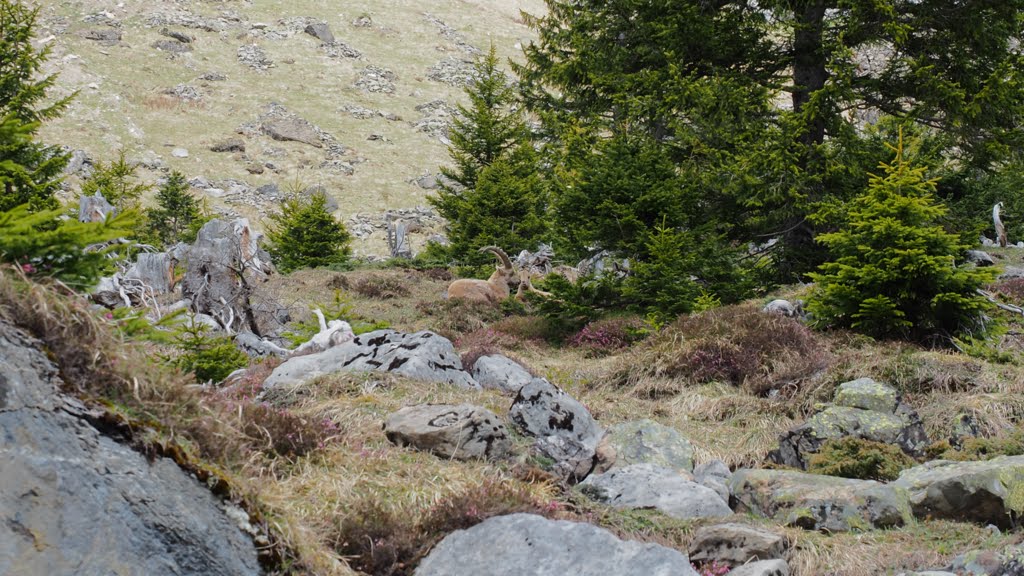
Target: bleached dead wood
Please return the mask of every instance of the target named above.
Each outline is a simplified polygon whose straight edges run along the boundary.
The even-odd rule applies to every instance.
[[[997,238],[997,242],[999,246],[1004,248],[1007,247],[1008,241],[1006,231],[1000,216],[1000,212],[1003,205],[1002,202],[998,202],[993,206],[992,215]]]

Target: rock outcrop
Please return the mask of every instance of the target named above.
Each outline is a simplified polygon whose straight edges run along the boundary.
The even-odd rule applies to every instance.
[[[149,459],[103,434],[92,422],[95,415],[74,399],[60,394],[57,369],[38,349],[37,343],[0,320],[0,536],[0,574],[160,574],[253,575],[261,573],[252,537],[244,532],[232,517],[247,518],[243,511],[214,497],[209,490],[167,458]]]
[[[964,521],[973,521],[1005,528],[1014,525],[1014,519],[1024,513],[1024,456],[1004,456],[985,461],[968,462],[934,461],[903,471],[893,485],[907,491],[914,515],[920,518],[940,518]]]
[[[600,576],[612,574],[619,576],[697,576],[686,555],[676,550],[654,544],[620,540],[608,531],[589,524],[551,520],[528,514],[513,514],[491,518],[469,529],[456,531],[441,541],[416,569],[415,576],[449,576],[457,574],[486,574],[490,576],[518,576],[526,574],[537,576]]]
[[[467,372],[463,371],[460,358],[449,340],[432,332],[424,331],[410,334],[387,330],[379,330],[357,336],[350,341],[319,353],[291,358],[276,368],[263,384],[264,389],[293,386],[320,376],[345,371],[376,371],[391,372],[419,380],[448,383],[467,388],[480,387]]]
[[[920,418],[911,408],[901,403],[895,389],[866,377],[839,385],[833,404],[814,415],[805,423],[786,432],[780,439],[779,448],[770,454],[769,458],[777,463],[796,468],[806,469],[810,455],[816,453],[826,441],[846,437],[854,437],[877,442],[897,445],[906,453],[912,456],[920,456],[929,442]]]
[[[480,458],[499,459],[508,455],[513,447],[505,426],[496,415],[486,409],[468,404],[454,405],[423,405],[405,407],[388,417],[384,426],[385,436],[393,443],[403,446],[410,446],[431,452],[443,458],[468,459]]]
[[[510,421],[524,433],[536,439],[534,449],[539,455],[552,461],[551,470],[570,481],[581,481],[594,469],[598,462],[597,449],[605,433],[584,406],[561,389],[544,379],[537,378],[521,388],[509,411]]]
[[[733,474],[730,485],[735,510],[739,513],[753,513],[776,521],[784,525],[819,531],[838,532],[903,526],[913,520],[907,490],[873,481],[849,479],[809,474],[794,471],[742,469]]]

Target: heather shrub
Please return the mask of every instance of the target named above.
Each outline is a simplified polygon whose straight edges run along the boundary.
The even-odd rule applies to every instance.
[[[825,441],[818,453],[810,456],[807,471],[811,473],[849,478],[881,481],[885,482],[895,480],[902,470],[915,466],[917,462],[903,452],[898,446],[851,437]]]
[[[354,291],[364,297],[384,300],[409,295],[410,291],[405,282],[398,278],[383,276],[372,276],[356,281],[353,287]]]
[[[765,313],[750,305],[737,305],[713,309],[696,315],[682,317],[624,357],[612,376],[612,381],[620,385],[633,385],[642,378],[653,377],[684,379],[693,383],[720,381],[743,387],[752,393],[760,395],[788,384],[797,384],[825,369],[832,360],[826,341],[796,319]]]
[[[493,354],[501,354],[522,364],[520,361],[503,350],[513,349],[522,347],[523,342],[517,337],[496,330],[492,328],[484,328],[459,337],[454,343],[455,347],[462,350],[461,359],[464,369],[470,370],[478,359],[482,356]]]
[[[567,341],[569,345],[584,350],[588,356],[604,356],[623,349],[642,339],[646,335],[644,322],[636,317],[614,317],[597,320],[589,323]]]

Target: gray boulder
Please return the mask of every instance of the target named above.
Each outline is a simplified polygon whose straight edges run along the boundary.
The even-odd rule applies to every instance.
[[[433,453],[441,457],[465,460],[477,458],[502,459],[510,453],[512,444],[505,426],[496,415],[486,409],[468,404],[454,405],[435,405],[425,404],[403,408],[386,419],[384,430],[388,440],[399,446],[410,446]]]
[[[553,461],[552,471],[571,481],[579,481],[586,477],[598,463],[597,448],[604,435],[604,431],[583,405],[556,386],[544,379],[536,378],[520,389],[509,411],[510,421],[526,435],[536,438],[534,449],[540,455]]]
[[[71,397],[61,394],[57,368],[39,351],[39,344],[0,320],[0,464],[0,574],[44,574],[58,576],[84,574],[176,574],[255,575],[261,573],[253,537],[242,529],[255,533],[244,512],[212,495],[208,489],[168,458],[148,458],[104,434],[92,424],[99,416]]]
[[[893,485],[907,491],[915,516],[977,522],[1007,528],[1015,524],[1014,519],[1024,513],[1024,456],[1001,456],[990,460],[973,462],[933,461],[903,471]]]
[[[304,28],[304,32],[316,38],[326,44],[332,44],[335,42],[335,38],[328,25],[326,22],[319,21],[310,23]]]
[[[803,315],[803,307],[801,302],[794,303],[784,299],[774,299],[763,307],[762,311],[768,313],[776,314],[787,317],[798,318]]]
[[[966,258],[967,262],[972,263],[979,267],[995,266],[995,261],[991,255],[984,251],[978,250],[968,250],[966,253]]]
[[[732,512],[727,503],[712,490],[682,477],[675,471],[650,464],[635,464],[622,468],[614,469],[604,474],[592,475],[581,483],[581,488],[588,496],[617,508],[647,509],[654,508],[669,516],[682,519],[697,518],[711,518],[729,516]]]
[[[323,147],[320,137],[313,125],[301,118],[294,116],[289,117],[269,118],[263,122],[261,129],[263,133],[275,140],[282,141],[293,141],[307,144],[319,148]]]
[[[471,574],[486,574],[490,576],[565,576],[570,574],[577,576],[697,576],[685,554],[660,545],[621,540],[608,531],[589,524],[552,520],[529,514],[513,514],[491,518],[471,528],[454,532],[443,539],[417,567],[415,576],[453,576]]]
[[[904,526],[913,520],[907,491],[901,488],[870,481],[809,474],[795,471],[742,469],[735,472],[729,484],[735,510],[739,513],[751,513],[772,519],[784,525],[819,531],[838,532]]]
[[[1024,268],[1008,266],[1004,266],[1002,271],[997,278],[999,280],[1004,280],[1024,278]]]
[[[623,467],[643,463],[648,463],[678,471],[693,472],[693,448],[689,441],[673,428],[658,423],[649,419],[616,424],[610,427],[606,441],[615,451],[615,467]]]
[[[175,282],[174,271],[175,263],[172,257],[166,252],[158,253],[142,253],[138,255],[136,261],[124,276],[129,279],[135,279],[146,285],[153,294],[166,294],[172,292]]]
[[[512,394],[516,393],[534,378],[524,367],[512,360],[499,354],[484,355],[477,359],[472,368],[472,374],[481,387],[488,389],[495,389]]]
[[[737,567],[728,573],[731,576],[789,576],[789,567],[786,561],[781,559],[774,559],[754,562]]]
[[[460,359],[450,341],[432,332],[424,331],[410,334],[387,330],[379,330],[356,336],[353,340],[318,353],[291,358],[276,368],[263,384],[264,389],[293,386],[320,376],[345,371],[374,371],[391,372],[419,380],[447,383],[466,388],[480,388],[467,372],[463,371]]]
[[[689,548],[689,554],[692,562],[716,562],[733,566],[741,565],[751,561],[769,560],[783,558],[787,545],[786,539],[781,535],[765,529],[735,522],[700,527],[695,534]]]
[[[790,430],[781,436],[779,448],[768,455],[773,462],[796,468],[806,469],[810,454],[816,453],[826,441],[846,437],[855,437],[899,446],[904,452],[912,456],[921,456],[929,441],[919,416],[910,408],[900,402],[897,392],[893,388],[866,378],[862,378],[840,385],[833,404],[814,415],[805,423]]]
[[[713,460],[697,466],[693,471],[694,481],[715,491],[724,501],[728,502],[730,497],[728,485],[732,474],[727,465],[723,462],[719,460]]]

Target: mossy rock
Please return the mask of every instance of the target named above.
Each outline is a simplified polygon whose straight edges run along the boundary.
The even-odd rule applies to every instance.
[[[1002,456],[987,461],[961,462],[942,460],[934,461],[903,471],[893,485],[908,491],[915,516],[922,518],[936,518],[993,524],[1001,528],[1009,528],[1014,524],[1013,519],[1024,512],[1024,456]]]

